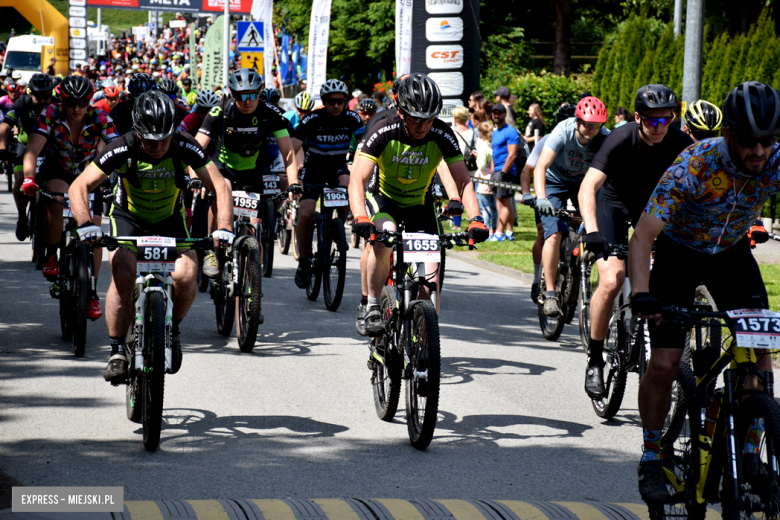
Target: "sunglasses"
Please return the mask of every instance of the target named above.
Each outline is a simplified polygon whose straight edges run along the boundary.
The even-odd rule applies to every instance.
[[[648,117],[640,115],[640,119],[645,122],[648,126],[653,127],[660,125],[667,126],[674,120],[674,116],[668,117]]]
[[[337,97],[335,98],[331,98],[323,99],[323,103],[327,105],[333,106],[340,105],[344,104],[346,102],[346,98],[342,97]]]
[[[433,121],[434,117],[429,118],[425,119],[417,117],[412,116],[408,114],[405,112],[403,112],[404,116],[404,119],[413,123],[417,124],[421,124],[428,123]]]
[[[260,93],[256,92],[252,92],[250,93],[233,93],[235,99],[239,101],[245,102],[246,101],[253,101],[257,99]]]
[[[90,99],[76,99],[68,98],[64,100],[64,104],[71,108],[80,107],[78,108],[83,108],[87,107],[90,103]]]
[[[770,148],[778,141],[778,135],[758,137],[747,134],[735,132],[731,132],[738,145],[751,150],[755,148],[758,143],[764,148]]]
[[[39,100],[44,100],[49,99],[52,97],[52,93],[50,91],[40,92],[32,91],[32,96]]]
[[[577,119],[577,123],[582,126],[586,128],[586,129],[595,130],[599,129],[602,125],[602,123],[594,122],[586,122],[580,119]]]

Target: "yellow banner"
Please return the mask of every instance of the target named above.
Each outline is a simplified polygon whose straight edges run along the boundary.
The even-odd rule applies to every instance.
[[[259,52],[250,52],[252,53],[242,52],[241,55],[241,67],[244,68],[256,69],[259,74],[264,74],[263,67],[263,53]]]

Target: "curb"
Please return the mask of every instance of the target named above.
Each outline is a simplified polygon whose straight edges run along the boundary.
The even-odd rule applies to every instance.
[[[296,499],[272,500],[228,499],[214,500],[126,501],[122,513],[12,513],[10,508],[0,512],[0,520],[35,520],[52,519],[71,520],[88,518],[112,520],[164,520],[171,519],[226,520],[649,520],[648,510],[645,504],[584,502],[546,502],[506,500],[418,500],[345,498],[304,500]],[[708,513],[720,516],[720,510],[713,506]]]
[[[515,269],[499,265],[476,258],[469,253],[464,252],[448,251],[448,256],[451,256],[456,259],[484,269],[493,272],[518,280],[528,283],[533,283],[533,275],[528,273],[522,272]]]

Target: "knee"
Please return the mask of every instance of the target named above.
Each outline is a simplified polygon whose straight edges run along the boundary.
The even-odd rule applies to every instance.
[[[600,274],[597,290],[601,291],[605,291],[609,299],[613,299],[622,286],[623,282],[622,277],[615,273],[605,272],[603,278]]]
[[[658,386],[667,387],[671,386],[677,375],[680,360],[680,356],[675,356],[657,355],[652,357],[648,369],[648,374],[651,378]]]

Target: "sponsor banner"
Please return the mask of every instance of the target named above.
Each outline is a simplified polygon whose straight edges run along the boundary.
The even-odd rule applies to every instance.
[[[461,69],[464,63],[463,56],[463,47],[460,45],[432,45],[427,47],[426,52],[426,64],[428,68],[433,70],[440,69]]]
[[[458,71],[451,72],[432,72],[428,74],[437,84],[441,91],[443,97],[454,96],[460,96],[464,94],[464,77],[462,73]]]
[[[427,14],[460,14],[464,9],[464,4],[472,0],[424,0]]]
[[[263,38],[264,42],[269,42],[268,47],[265,51],[263,56],[264,62],[264,67],[258,70],[264,70],[265,84],[266,88],[274,88],[274,83],[272,70],[274,57],[274,51],[273,47],[275,42],[273,32],[273,0],[254,0],[252,6],[252,19],[258,21],[263,22]]]
[[[55,37],[33,36],[32,41],[33,44],[37,44],[47,46],[51,46],[55,45]]]
[[[76,70],[77,65],[85,66],[87,63],[88,52],[87,51],[87,15],[86,0],[69,0],[68,16],[70,32],[69,45],[69,66],[71,71]]]
[[[412,22],[413,0],[396,0],[396,31],[395,46],[396,68],[396,77],[411,73],[412,28]]]
[[[426,21],[426,37],[429,42],[455,42],[460,41],[463,37],[463,20],[459,17],[451,17],[443,18],[436,17],[430,18]]]
[[[215,89],[215,87],[222,86],[223,63],[222,50],[222,41],[224,25],[224,16],[220,15],[215,21],[206,33],[203,52],[201,84],[203,89]]]
[[[169,27],[172,28],[184,28],[188,25],[187,24],[186,20],[171,20],[169,23]]]
[[[132,9],[188,12],[192,13],[197,12],[224,12],[224,0],[87,0],[86,5],[90,7],[103,7],[117,9]],[[249,14],[252,7],[252,0],[229,0],[229,5],[230,13],[235,15],[244,14]]]
[[[307,86],[307,90],[315,99],[319,99],[319,95],[320,89],[326,80],[327,64],[327,52],[331,7],[331,0],[314,0],[312,7],[308,46],[309,54],[307,77],[308,82]]]

